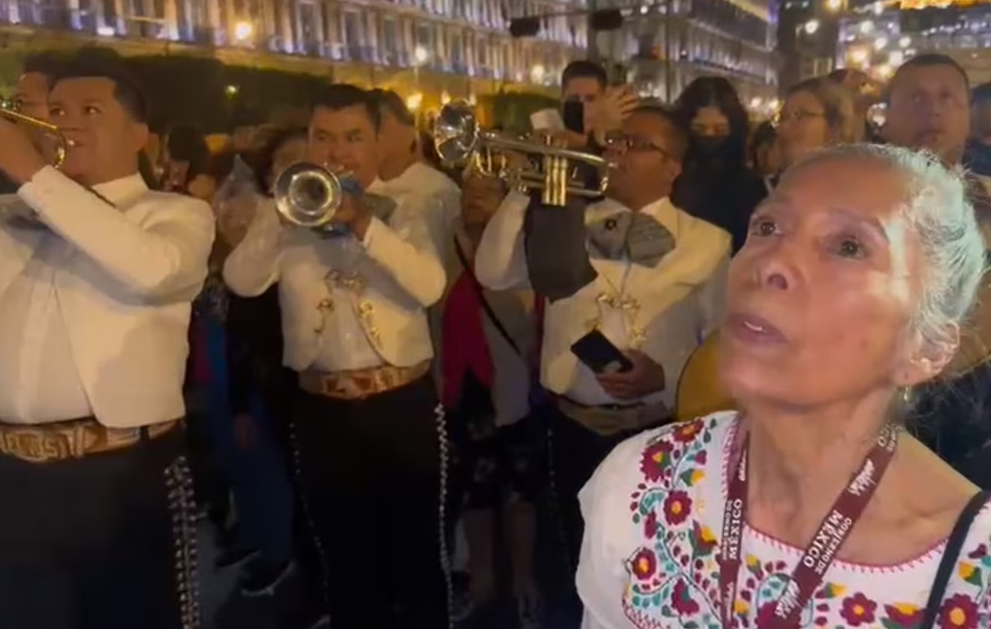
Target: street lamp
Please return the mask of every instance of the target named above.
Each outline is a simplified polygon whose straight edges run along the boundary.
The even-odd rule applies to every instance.
[[[540,64],[536,64],[531,71],[531,78],[532,82],[537,83],[542,83],[545,76],[545,70],[544,66]]]
[[[253,34],[253,24],[250,22],[244,21],[240,21],[235,24],[234,33],[235,39],[240,42],[243,42],[251,38]]]
[[[806,34],[811,35],[815,34],[819,30],[820,26],[820,22],[816,19],[812,19],[805,23],[803,27]]]
[[[826,0],[825,4],[826,10],[833,12],[837,12],[841,10],[843,4],[843,0]]]
[[[422,45],[417,45],[414,50],[414,60],[417,65],[421,65],[425,64],[428,60],[430,55],[428,50]]]

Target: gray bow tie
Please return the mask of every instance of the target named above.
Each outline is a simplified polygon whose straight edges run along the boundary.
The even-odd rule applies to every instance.
[[[675,238],[670,231],[651,216],[637,212],[621,212],[591,224],[587,228],[590,240],[590,252],[593,257],[618,260],[626,258],[637,264],[653,267],[657,265],[663,257],[675,248]]]

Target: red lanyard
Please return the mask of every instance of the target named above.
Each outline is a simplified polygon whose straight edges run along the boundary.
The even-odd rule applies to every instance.
[[[799,627],[799,617],[818,587],[822,584],[824,576],[842,545],[873,495],[879,482],[892,458],[897,443],[899,430],[895,425],[886,425],[879,434],[877,442],[865,459],[860,469],[851,479],[845,491],[838,497],[829,513],[820,525],[775,606],[774,613],[765,629],[793,629]],[[719,579],[722,596],[721,614],[723,627],[729,629],[734,626],[734,610],[739,572],[743,561],[741,557],[742,536],[746,520],[746,505],[748,492],[747,465],[749,437],[744,437],[739,448],[734,448],[734,457],[739,453],[737,472],[728,480],[728,496],[723,522]]]

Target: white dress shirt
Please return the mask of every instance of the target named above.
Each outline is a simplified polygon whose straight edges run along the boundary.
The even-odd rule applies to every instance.
[[[138,174],[94,187],[99,197],[52,168],[45,168],[17,192],[48,229],[0,220],[0,422],[36,424],[94,415],[101,423],[113,427],[143,426],[179,418],[185,413],[182,392],[188,348],[187,336],[192,300],[201,289],[214,236],[213,216],[204,202],[178,195],[149,191]]]
[[[587,406],[632,403],[613,398],[600,387],[592,371],[575,357],[570,348],[579,339],[596,327],[621,350],[638,349],[663,367],[666,377],[666,388],[639,401],[648,404],[662,403],[673,409],[677,382],[686,361],[704,337],[721,322],[731,242],[729,234],[712,224],[690,216],[663,198],[639,210],[659,221],[675,237],[676,247],[654,267],[639,265],[626,260],[590,259],[599,276],[572,296],[546,305],[540,376],[545,389]],[[529,198],[512,192],[504,201],[487,226],[476,255],[476,274],[482,283],[494,291],[528,285],[522,228]],[[586,213],[586,223],[602,220],[610,215],[631,210],[609,199],[590,205]]]
[[[381,182],[381,190],[386,194],[406,195],[412,193],[438,199],[442,203],[443,213],[449,226],[453,226],[461,211],[461,191],[458,185],[442,172],[425,163],[418,161],[407,168],[402,174],[392,179]]]
[[[264,200],[244,239],[229,256],[224,267],[224,280],[233,292],[242,296],[258,296],[278,281],[285,343],[284,364],[299,372],[311,368],[329,372],[352,370],[383,365],[413,366],[434,356],[425,310],[440,299],[445,289],[446,274],[438,253],[444,245],[446,222],[441,204],[434,198],[412,194],[389,194],[398,204],[386,221],[373,218],[362,242],[350,237],[322,237],[313,230],[282,224],[270,200]],[[383,194],[381,182],[371,184],[369,192]]]
[[[445,226],[439,251],[443,255],[450,250],[455,230],[455,224],[461,214],[461,189],[454,181],[437,169],[421,161],[417,161],[408,167],[405,171],[395,178],[381,182],[381,191],[387,194],[396,195],[416,194],[439,200],[442,210],[441,214]],[[435,353],[439,350],[441,339],[441,314],[443,307],[443,299],[428,310],[428,319]],[[439,360],[433,363],[433,372],[437,385],[440,386],[441,376]]]

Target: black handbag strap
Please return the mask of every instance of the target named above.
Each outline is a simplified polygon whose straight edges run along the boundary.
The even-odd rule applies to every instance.
[[[981,491],[974,495],[968,502],[960,514],[949,537],[931,589],[922,620],[916,629],[933,629],[937,617],[944,599],[949,582],[954,572],[955,566],[974,520],[983,507],[991,498],[991,491]]]
[[[526,360],[526,357],[499,319],[484,295],[484,289],[476,277],[458,238],[454,236],[454,243],[457,255],[465,271],[468,275],[472,284],[475,289],[487,317],[499,333],[520,357]]]

